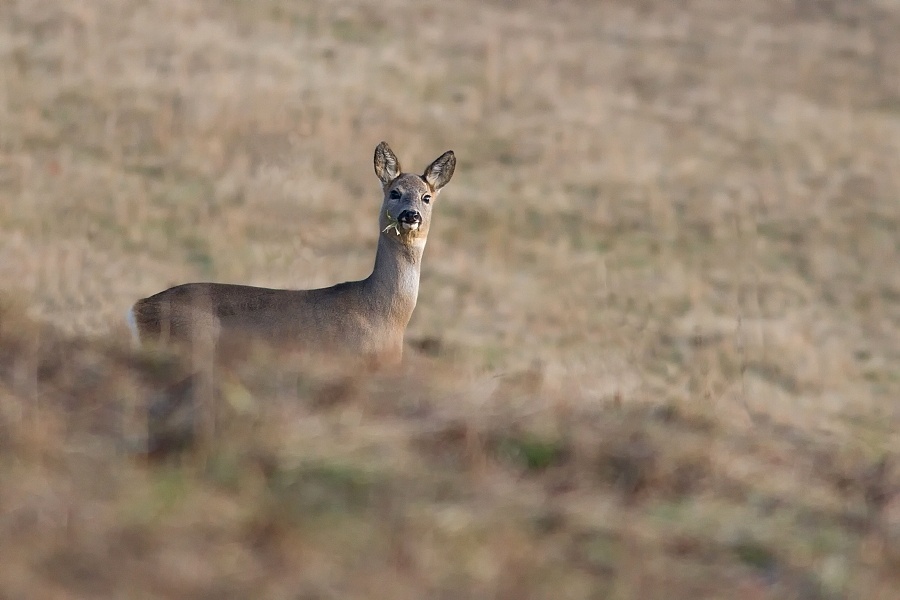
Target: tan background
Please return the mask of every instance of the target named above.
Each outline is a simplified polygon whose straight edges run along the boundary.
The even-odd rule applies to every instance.
[[[0,288],[35,318],[73,336],[109,343],[131,301],[182,281],[208,280],[309,288],[366,276],[373,261],[380,191],[371,166],[374,145],[387,139],[407,170],[419,171],[446,148],[458,155],[457,173],[438,201],[412,324],[409,376],[379,385],[445,390],[422,401],[474,436],[477,460],[439,467],[408,444],[447,424],[350,401],[336,414],[312,411],[283,441],[308,436],[317,422],[319,456],[359,468],[381,447],[376,480],[444,469],[456,492],[444,501],[425,475],[392,526],[369,504],[298,525],[274,518],[287,532],[264,551],[243,536],[263,502],[207,485],[201,475],[123,470],[104,504],[74,480],[44,472],[29,460],[0,466],[0,477],[19,483],[5,510],[10,515],[39,499],[73,498],[69,512],[103,506],[74,543],[89,550],[46,567],[59,550],[55,508],[37,512],[34,551],[0,573],[0,592],[42,589],[59,597],[220,597],[256,596],[315,598],[855,597],[888,598],[900,568],[897,500],[872,508],[871,490],[896,485],[900,433],[900,4],[893,0],[451,2],[114,0],[52,2],[9,0],[0,4]],[[502,442],[524,428],[563,441],[574,488],[555,493],[555,474],[512,469]],[[133,498],[176,485],[176,506],[123,526]],[[168,573],[160,579],[118,562],[115,543],[144,548],[139,563]],[[701,484],[667,497],[681,467],[702,469]],[[546,512],[564,515],[552,534],[535,533],[526,524]],[[635,475],[647,493],[636,505],[621,498],[622,480]],[[612,461],[613,475],[595,482],[581,471],[598,472],[596,452]],[[293,466],[302,451],[286,442],[274,454]],[[340,435],[330,428],[348,411],[355,425]],[[208,537],[194,519],[217,514]],[[21,386],[8,385],[4,395],[26,403]],[[862,527],[873,511],[888,524]]]

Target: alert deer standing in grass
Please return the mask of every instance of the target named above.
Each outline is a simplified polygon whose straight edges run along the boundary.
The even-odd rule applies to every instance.
[[[363,280],[342,283],[326,288],[307,290],[274,289],[220,283],[190,283],[177,286],[136,302],[128,315],[132,331],[139,343],[177,343],[214,348],[227,338],[238,340],[254,339],[299,348],[354,354],[381,364],[399,363],[402,355],[404,333],[417,301],[422,257],[430,225],[434,200],[453,175],[456,161],[453,151],[447,151],[427,167],[422,176],[402,172],[398,159],[386,142],[376,146],[374,158],[375,172],[383,186],[383,201],[379,215],[379,236],[373,272]]]
[[[453,175],[456,162],[454,153],[448,150],[429,165],[421,176],[403,172],[396,156],[386,143],[382,142],[375,149],[374,167],[383,189],[383,201],[379,214],[379,235],[373,272],[366,278],[319,289],[303,290],[274,289],[220,283],[190,283],[177,286],[136,302],[127,315],[133,335],[139,344],[172,344],[190,349],[207,365],[223,345],[242,344],[254,340],[298,350],[358,356],[374,366],[398,364],[402,357],[404,333],[417,301],[422,257],[430,225],[434,200]]]

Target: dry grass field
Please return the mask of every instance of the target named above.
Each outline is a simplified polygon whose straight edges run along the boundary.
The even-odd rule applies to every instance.
[[[0,599],[142,598],[403,599],[896,599],[900,593],[900,47],[898,0],[572,0],[478,1],[104,0],[2,0],[0,15]],[[126,343],[123,314],[133,301],[179,282],[203,280],[305,289],[363,277],[372,269],[381,197],[371,153],[384,138],[412,171],[452,148],[460,159],[455,177],[438,200],[403,369],[361,379],[335,365],[297,365],[269,355],[222,370],[217,394],[225,423],[206,463],[185,455],[147,463],[131,451],[149,398],[184,367],[173,359],[132,352]]]

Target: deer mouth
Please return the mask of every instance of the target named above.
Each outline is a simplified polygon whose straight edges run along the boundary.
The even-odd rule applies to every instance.
[[[417,231],[420,227],[422,220],[421,214],[417,211],[413,210],[405,210],[400,213],[397,219],[400,226],[405,232]]]
[[[396,234],[407,233],[418,231],[422,223],[422,217],[417,211],[405,210],[395,219],[386,210],[385,214],[388,224],[382,231],[387,232],[393,229]]]

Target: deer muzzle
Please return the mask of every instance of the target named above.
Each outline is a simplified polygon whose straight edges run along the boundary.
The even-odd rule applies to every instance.
[[[422,218],[420,213],[415,210],[404,210],[398,215],[397,220],[401,227],[406,231],[413,231],[418,230],[422,223]]]

